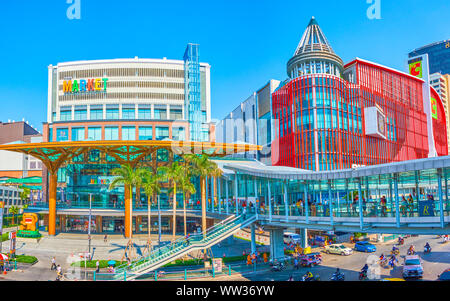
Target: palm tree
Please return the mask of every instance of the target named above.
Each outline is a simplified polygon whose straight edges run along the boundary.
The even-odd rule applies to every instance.
[[[200,156],[193,154],[189,154],[184,156],[185,160],[187,160],[192,166],[192,174],[200,177],[201,196],[202,216],[202,230],[206,238],[206,197],[205,190],[206,180],[205,180],[207,176],[220,176],[221,172],[216,163],[210,160],[208,155],[204,154]]]
[[[187,201],[189,195],[194,194],[196,191],[195,186],[191,181],[192,176],[190,166],[186,164],[182,167],[183,172],[183,176],[180,178],[179,185],[180,189],[183,193],[183,210],[184,232],[184,236],[188,235],[187,234],[186,210],[186,199]]]
[[[31,191],[30,188],[24,187],[22,187],[22,191],[20,192],[19,196],[22,202],[22,205],[25,200],[29,199]]]
[[[148,206],[148,238],[149,244],[151,241],[151,217],[150,213],[151,207],[151,197],[155,195],[155,194],[159,194],[161,190],[161,186],[160,184],[161,180],[162,180],[160,175],[158,173],[154,173],[147,169],[142,169],[143,171],[141,172],[142,178],[142,187],[144,190],[147,196]]]
[[[15,223],[15,214],[16,216],[19,212],[19,207],[14,205],[13,204],[10,208],[9,206],[9,211],[12,215],[12,221],[14,225]]]
[[[138,173],[130,165],[126,164],[121,166],[120,168],[116,168],[112,170],[112,174],[117,176],[112,181],[109,186],[109,191],[119,186],[124,186],[125,212],[125,226],[126,230],[125,237],[130,238],[132,237],[132,199],[133,187],[140,182]]]
[[[162,173],[164,178],[169,181],[169,185],[174,187],[171,189],[173,193],[173,240],[175,240],[176,232],[176,203],[177,185],[180,181],[180,180],[184,175],[183,167],[176,161],[171,164],[170,167],[164,166],[158,167],[158,171]]]

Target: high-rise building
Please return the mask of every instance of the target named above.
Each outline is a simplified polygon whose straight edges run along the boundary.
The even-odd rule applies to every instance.
[[[449,109],[450,109],[449,105],[450,95],[450,85],[449,87],[450,76],[449,74],[443,75],[439,73],[434,73],[430,75],[430,85],[434,88],[441,98],[444,108],[446,114],[447,130],[447,138],[449,146],[449,153],[450,151],[450,113]]]
[[[445,41],[436,42],[416,49],[410,52],[408,56],[410,58],[421,55],[428,54],[429,60],[429,74],[437,73],[446,74],[450,74],[450,40],[443,40]]]
[[[445,114],[443,105],[439,96],[424,79],[372,62],[357,58],[344,65],[332,48],[314,17],[309,23],[287,67],[288,80],[272,94],[272,108],[274,119],[278,121],[272,148],[277,148],[280,154],[278,160],[272,159],[274,165],[281,165],[313,170],[325,170],[350,168],[356,166],[377,164],[422,158],[439,155],[447,155],[448,151]]]
[[[234,110],[216,124],[215,134],[217,142],[231,143],[244,143],[255,144],[263,146],[262,151],[253,151],[231,155],[231,157],[253,159],[259,160],[267,165],[271,165],[272,161],[271,145],[273,134],[273,126],[271,98],[273,92],[279,86],[280,81],[271,79],[265,85],[256,91],[244,101],[237,106]]]

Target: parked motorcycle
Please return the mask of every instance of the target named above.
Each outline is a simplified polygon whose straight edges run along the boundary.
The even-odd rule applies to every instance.
[[[273,272],[277,272],[282,271],[286,268],[285,267],[284,263],[277,263],[273,265],[272,266],[271,271]]]
[[[365,280],[367,280],[368,279],[367,272],[363,271],[360,271],[359,275],[359,279],[360,281]]]
[[[343,281],[345,280],[345,276],[344,273],[340,272],[342,273],[334,273],[331,278],[330,280],[333,281]]]
[[[317,275],[313,275],[312,277],[308,277],[308,276],[306,273],[305,276],[304,274],[300,280],[301,281],[320,281],[320,277]]]

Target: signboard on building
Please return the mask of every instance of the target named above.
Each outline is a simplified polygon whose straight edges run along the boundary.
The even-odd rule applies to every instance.
[[[376,106],[368,107],[364,108],[365,130],[366,135],[383,139],[386,139],[386,121],[385,114],[379,106],[375,105]]]
[[[14,231],[10,232],[9,231],[10,247],[10,254],[13,259],[15,257],[16,249],[16,232]]]
[[[421,217],[430,216],[434,216],[434,201],[432,200],[429,200],[425,201],[419,201],[419,216]]]
[[[83,79],[77,80],[67,79],[63,81],[63,94],[81,94],[101,92],[107,92],[107,86],[108,78],[96,78],[94,79]]]
[[[221,273],[223,269],[223,262],[222,258],[214,258],[212,259],[214,271],[217,273]]]
[[[0,234],[2,233],[3,227],[3,214],[4,202],[2,201],[0,201]]]

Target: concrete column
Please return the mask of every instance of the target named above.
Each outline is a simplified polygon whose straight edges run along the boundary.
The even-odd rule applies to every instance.
[[[394,174],[394,196],[396,212],[395,214],[396,220],[396,225],[399,229],[400,225],[400,208],[399,203],[398,184],[398,175],[396,174]]]
[[[130,194],[131,192],[129,185],[125,185],[124,193],[125,213],[125,238],[131,238],[132,236],[132,198]]]
[[[288,211],[289,207],[288,209],[287,196],[287,188],[286,181],[283,182],[284,198],[285,214],[285,218],[287,222],[288,220],[289,213]]]
[[[308,247],[308,243],[307,230],[306,228],[302,228],[300,229],[301,241],[301,247],[304,248]]]
[[[251,253],[255,253],[256,255],[256,236],[255,231],[256,233],[255,229],[256,227],[254,223],[252,223],[251,226]]]
[[[215,208],[216,194],[216,188],[215,177],[211,177],[211,212],[214,212]]]
[[[48,233],[51,237],[52,236],[56,235],[56,209],[57,187],[57,172],[53,173],[50,173],[49,178],[49,205],[48,226]]]
[[[217,180],[218,184],[217,186],[218,190],[218,194],[217,198],[218,202],[218,211],[220,215],[221,213],[221,206],[222,202],[221,189],[221,179],[220,176]]]
[[[270,257],[272,261],[276,259],[281,261],[284,257],[284,245],[283,236],[284,232],[282,228],[275,228],[269,230],[270,234]]]
[[[229,200],[228,185],[228,181],[225,180],[225,185],[226,201],[226,214],[229,214]]]
[[[269,208],[268,206],[269,212],[269,221],[272,221],[272,210],[271,197],[270,180],[267,181],[268,197],[268,204]]]
[[[208,178],[209,177],[205,176],[205,187],[206,203],[206,210],[208,210],[209,193],[208,186]]]
[[[363,229],[363,218],[362,201],[362,187],[361,183],[362,179],[360,178],[358,178],[358,197],[359,211],[360,225],[360,229]]]
[[[328,209],[329,208],[330,225],[333,226],[334,223],[333,218],[333,204],[332,199],[331,186],[331,182],[329,179],[328,186],[328,191],[329,205]]]
[[[307,183],[305,180],[304,189],[304,201],[305,207],[304,205],[305,211],[306,223],[309,223],[309,209],[308,198],[307,187]]]
[[[443,204],[444,204],[443,200],[442,181],[442,169],[437,169],[438,190],[439,203],[440,217],[440,222],[441,228],[444,228],[444,215]]]
[[[235,197],[235,203],[236,217],[239,213],[238,202],[238,179],[237,172],[235,172],[235,195],[234,193]]]
[[[255,177],[254,182],[255,198],[255,210],[256,218],[258,218],[259,201],[258,199],[257,182]]]

